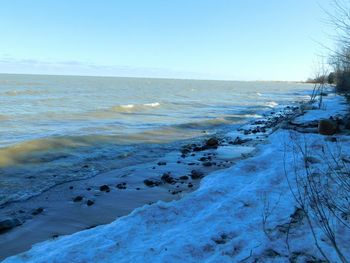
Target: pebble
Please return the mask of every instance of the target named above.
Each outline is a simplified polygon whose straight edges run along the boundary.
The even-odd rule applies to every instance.
[[[13,228],[22,224],[22,222],[18,219],[7,219],[0,221],[0,233],[7,231]]]
[[[161,183],[159,181],[149,180],[151,179],[146,179],[143,181],[145,185],[150,187],[159,186]]]
[[[76,196],[73,200],[73,202],[78,202],[82,201],[83,197],[81,196]]]
[[[87,204],[86,202],[87,206],[92,206],[94,203],[95,202],[91,200],[87,200]]]
[[[101,186],[100,187],[100,191],[109,192],[110,192],[110,187],[107,185],[103,185]]]
[[[194,170],[192,170],[190,175],[192,179],[198,179],[203,178],[204,174],[202,172]]]

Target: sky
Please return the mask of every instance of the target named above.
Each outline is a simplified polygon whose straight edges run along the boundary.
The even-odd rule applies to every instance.
[[[110,76],[177,78],[239,80],[304,80],[312,76],[321,57],[327,55],[327,51],[320,43],[327,46],[331,45],[329,33],[330,29],[326,22],[326,15],[322,8],[328,9],[329,0],[164,0],[1,0],[0,17],[0,73],[15,73],[38,74]]]

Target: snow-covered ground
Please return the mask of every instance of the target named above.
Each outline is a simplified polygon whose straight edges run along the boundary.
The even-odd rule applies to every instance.
[[[232,167],[212,173],[201,181],[199,189],[179,200],[168,203],[160,202],[137,209],[129,215],[121,218],[109,224],[35,245],[31,250],[16,256],[8,258],[3,262],[291,262],[304,262],[323,258],[316,247],[308,225],[305,218],[298,214],[297,206],[286,179],[286,173],[291,180],[291,188],[296,190],[293,176],[295,169],[302,168],[303,160],[295,160],[296,154],[293,150],[292,144],[299,141],[307,143],[313,158],[313,165],[321,170],[326,169],[326,165],[319,156],[326,145],[328,150],[335,151],[342,145],[342,153],[350,157],[350,136],[343,133],[334,136],[338,142],[332,142],[325,136],[313,133],[300,133],[290,130],[279,129],[270,136],[266,143],[257,146],[255,156],[240,161]],[[325,105],[322,110],[310,110],[304,116],[298,118],[298,122],[313,120],[346,113],[347,108],[344,98],[337,96],[327,96],[325,100]],[[319,227],[315,226],[316,235],[321,241],[320,245],[332,262],[339,262],[337,256]],[[339,235],[338,241],[344,254],[350,259],[350,238],[349,231],[338,225],[337,230],[345,235]],[[218,151],[226,158],[231,154],[235,155],[235,151],[229,147]],[[248,148],[247,153],[255,149]],[[285,231],[289,224],[289,232]]]

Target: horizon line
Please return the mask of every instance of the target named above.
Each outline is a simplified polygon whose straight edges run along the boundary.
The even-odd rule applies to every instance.
[[[183,80],[204,81],[212,81],[233,82],[276,82],[297,83],[307,83],[307,81],[305,80],[249,80],[227,79],[215,79],[193,78],[187,78],[157,77],[148,77],[132,76],[102,75],[91,75],[69,74],[55,74],[33,73],[16,73],[0,72],[0,75],[19,75],[40,76],[52,76],[73,77],[87,77],[108,78],[130,78],[143,79],[176,80]]]

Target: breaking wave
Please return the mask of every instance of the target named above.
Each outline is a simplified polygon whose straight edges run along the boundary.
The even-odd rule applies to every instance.
[[[266,102],[265,105],[266,106],[272,108],[273,108],[279,105],[279,104],[273,101],[268,101],[270,102]]]
[[[111,110],[117,112],[122,112],[120,113],[127,112],[125,113],[136,112],[146,110],[154,108],[161,106],[162,105],[158,102],[153,102],[155,103],[136,104],[131,104],[119,105],[111,107]]]

